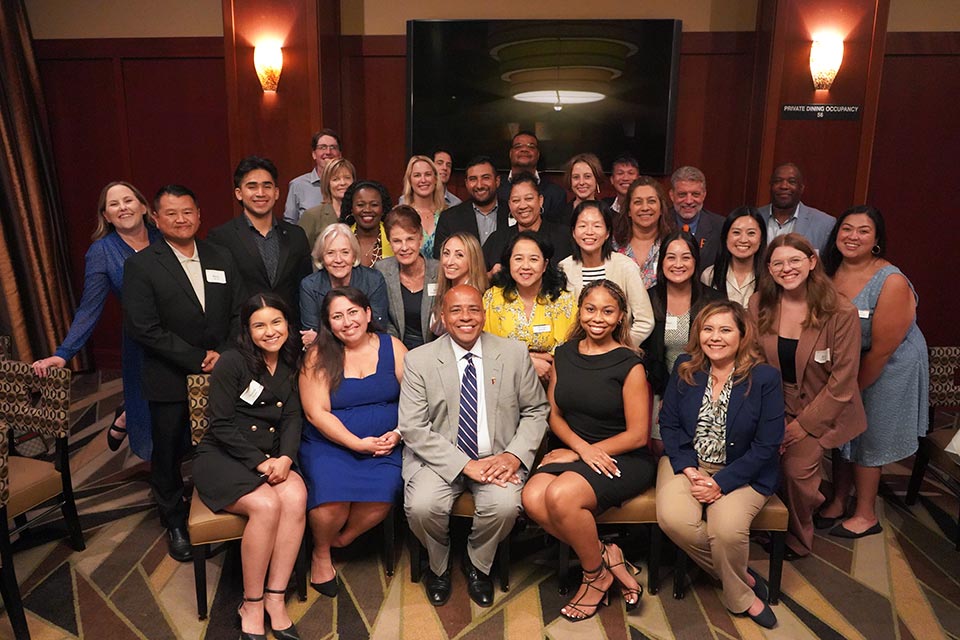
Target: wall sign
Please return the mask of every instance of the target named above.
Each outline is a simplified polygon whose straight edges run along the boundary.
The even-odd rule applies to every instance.
[[[781,118],[785,120],[859,120],[861,105],[819,104],[782,104]]]

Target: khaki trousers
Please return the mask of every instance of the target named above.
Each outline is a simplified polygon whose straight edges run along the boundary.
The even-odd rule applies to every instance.
[[[748,485],[739,488],[709,505],[704,505],[691,495],[691,482],[682,473],[674,474],[668,457],[663,455],[659,464],[656,488],[657,518],[660,528],[702,568],[721,581],[723,588],[721,599],[725,607],[733,613],[743,613],[753,604],[755,594],[745,581],[749,552],[749,534],[752,521],[768,499]],[[700,462],[700,471],[711,475],[723,466]]]

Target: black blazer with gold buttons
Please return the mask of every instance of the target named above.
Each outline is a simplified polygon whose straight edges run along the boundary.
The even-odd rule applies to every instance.
[[[301,430],[301,412],[299,398],[294,382],[295,372],[279,361],[273,376],[266,372],[260,375],[253,374],[240,351],[231,350],[224,353],[218,361],[211,377],[208,412],[211,424],[200,447],[214,445],[253,470],[268,457],[288,456],[296,462]]]

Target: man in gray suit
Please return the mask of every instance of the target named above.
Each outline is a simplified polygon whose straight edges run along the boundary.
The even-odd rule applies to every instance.
[[[548,402],[524,344],[482,332],[485,318],[480,292],[466,284],[449,289],[442,302],[441,317],[448,333],[437,340],[409,352],[405,358],[399,410],[399,428],[405,443],[402,472],[405,485],[405,510],[411,530],[427,549],[430,566],[425,589],[432,604],[439,607],[449,599],[451,588],[449,561],[449,516],[455,499],[467,488],[474,494],[476,510],[463,561],[470,599],[486,608],[493,603],[493,587],[489,575],[497,546],[509,534],[520,511],[522,486],[547,427]]]
[[[798,166],[792,163],[784,163],[775,168],[770,180],[771,203],[760,208],[759,212],[767,223],[767,242],[780,235],[792,232],[798,233],[807,238],[818,252],[824,252],[830,234],[836,222],[835,218],[826,213],[803,204],[800,199],[804,191],[804,179]]]

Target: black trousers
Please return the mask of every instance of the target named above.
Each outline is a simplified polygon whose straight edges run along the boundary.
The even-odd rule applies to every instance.
[[[188,515],[188,507],[184,500],[184,485],[181,469],[181,461],[191,447],[190,437],[189,410],[187,402],[157,402],[149,401],[152,424],[153,448],[151,460],[151,484],[153,496],[157,504],[162,524],[168,528],[185,527]]]

